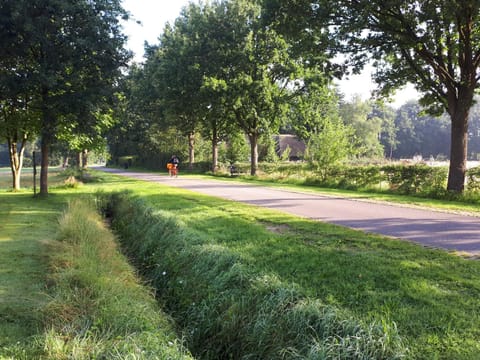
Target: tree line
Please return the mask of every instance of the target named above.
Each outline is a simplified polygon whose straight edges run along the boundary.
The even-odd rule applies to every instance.
[[[260,141],[271,148],[271,135],[280,131],[291,131],[308,144],[306,157],[318,167],[346,157],[382,155],[399,156],[409,134],[415,139],[422,124],[431,126],[426,115],[414,115],[409,108],[399,117],[379,102],[374,105],[342,101],[331,80],[359,70],[370,61],[374,65],[379,99],[410,81],[423,95],[419,102],[425,113],[439,116],[449,123],[450,165],[447,189],[461,193],[464,187],[469,135],[473,134],[470,114],[478,84],[480,57],[479,4],[475,1],[390,1],[387,7],[381,0],[291,0],[220,0],[186,6],[173,24],[167,24],[156,43],[145,46],[145,62],[131,66],[124,72],[130,55],[124,48],[126,39],[120,21],[129,17],[118,0],[61,1],[57,0],[7,1],[0,3],[0,35],[1,133],[8,142],[14,179],[21,167],[22,145],[34,132],[40,135],[42,155],[41,193],[48,193],[48,159],[51,146],[58,141],[71,149],[82,151],[105,144],[105,133],[112,152],[128,154],[128,146],[137,147],[136,155],[170,152],[187,144],[188,160],[192,166],[199,146],[211,149],[211,170],[216,171],[220,148],[224,143],[241,145],[244,137],[248,140],[251,175],[255,175],[258,165]],[[422,144],[433,138],[443,143],[443,124],[439,132],[420,138]],[[235,158],[235,151],[230,150],[229,158]]]
[[[26,142],[39,135],[41,152],[40,194],[48,194],[48,169],[51,146],[63,142],[67,148],[82,150],[99,146],[103,141],[102,130],[109,126],[111,106],[115,100],[115,86],[122,74],[120,69],[126,65],[130,55],[124,48],[126,38],[122,31],[120,19],[128,17],[118,0],[77,1],[43,0],[8,0],[0,2],[0,104],[1,112],[0,133],[7,143],[10,156],[14,189],[19,188],[20,174]]]

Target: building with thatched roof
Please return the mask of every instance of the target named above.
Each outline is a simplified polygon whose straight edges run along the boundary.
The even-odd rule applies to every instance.
[[[287,154],[290,161],[298,161],[303,159],[305,154],[306,146],[305,142],[299,139],[294,135],[285,134],[287,135],[279,135],[275,136],[276,146],[276,152],[278,156],[282,158]]]

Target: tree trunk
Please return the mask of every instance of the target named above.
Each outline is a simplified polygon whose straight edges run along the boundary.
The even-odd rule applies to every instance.
[[[192,133],[190,133],[188,137],[189,147],[189,168],[190,170],[193,169],[193,165],[195,162],[195,135],[192,131]]]
[[[215,173],[217,171],[218,167],[218,146],[217,141],[212,141],[212,171]]]
[[[87,169],[88,165],[88,150],[86,149],[84,149],[81,155],[82,155],[82,167],[83,169]]]
[[[469,108],[465,109],[458,109],[452,116],[451,143],[449,172],[448,179],[447,190],[455,192],[463,192],[465,183],[465,178],[467,167],[467,153],[468,131],[468,118]]]
[[[14,191],[19,191],[21,187],[21,172],[23,167],[24,153],[26,142],[27,136],[28,135],[24,134],[20,146],[20,150],[18,147],[17,139],[13,138],[9,138],[7,139],[9,150],[10,165],[12,173],[12,187]]]
[[[215,173],[218,167],[218,135],[216,127],[214,126],[212,130],[212,166],[211,170]]]
[[[56,119],[52,114],[49,107],[49,93],[47,88],[42,88],[42,108],[41,131],[41,159],[40,182],[40,189],[39,196],[47,196],[48,194],[49,151],[54,137],[54,132]]]
[[[69,156],[64,156],[62,163],[62,168],[64,168],[64,169],[68,167],[69,163]]]
[[[82,153],[80,152],[76,152],[76,166],[78,169],[82,168]]]
[[[48,176],[49,156],[50,136],[43,134],[41,142],[41,160],[40,183],[40,195],[44,196],[48,194]]]
[[[249,135],[249,136],[251,151],[251,176],[255,176],[257,171],[258,165],[258,135],[254,134]]]

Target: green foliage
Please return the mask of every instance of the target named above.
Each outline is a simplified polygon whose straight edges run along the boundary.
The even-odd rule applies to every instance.
[[[394,325],[362,324],[334,307],[305,296],[300,289],[285,283],[275,276],[258,272],[228,246],[198,237],[184,227],[167,211],[156,211],[146,206],[143,201],[124,194],[116,193],[102,198],[104,211],[112,218],[112,225],[121,236],[122,243],[144,275],[148,277],[157,290],[160,299],[172,313],[182,328],[192,352],[201,358],[262,358],[266,359],[283,358],[329,358],[341,356],[346,359],[353,359],[361,356],[366,359],[391,359],[402,358],[405,351]]]
[[[326,180],[331,169],[338,164],[354,154],[355,150],[353,146],[353,128],[344,125],[339,121],[326,120],[323,124],[320,132],[311,135],[306,151],[306,158],[320,176],[322,180]]]
[[[268,177],[277,181],[289,182],[334,188],[358,190],[379,191],[386,191],[398,194],[438,198],[446,198],[445,184],[448,171],[446,167],[433,167],[425,165],[384,165],[350,166],[337,165],[328,167],[326,171],[317,176],[312,175],[312,171],[306,165],[288,164],[281,166],[262,164],[261,170],[265,173],[264,177]],[[473,190],[478,183],[478,175],[474,169],[471,173],[471,186]]]
[[[338,120],[339,114],[338,104],[339,99],[334,90],[328,86],[317,83],[307,85],[301,95],[293,99],[288,121],[288,125],[291,126],[296,135],[301,139],[308,141],[311,135],[318,133],[322,130],[325,122]]]
[[[433,157],[437,158],[443,154],[448,154],[450,142],[450,121],[447,116],[436,118],[424,113],[418,102],[412,101],[403,105],[397,110],[395,118],[395,126],[397,130],[396,138],[398,142],[396,148],[393,152],[394,158],[412,158],[416,155],[421,155],[425,158]]]
[[[359,96],[355,96],[351,101],[345,101],[341,103],[340,110],[340,114],[344,123],[354,129],[355,138],[359,139],[357,153],[359,157],[376,157],[383,156],[383,148],[379,140],[382,128],[382,119],[376,116],[372,116],[372,104],[368,101],[363,101]]]
[[[276,148],[277,144],[274,138],[271,134],[267,132],[267,133],[263,134],[259,140],[259,161],[275,163],[279,161],[279,156],[277,155]]]
[[[124,66],[129,57],[128,51],[123,48],[126,38],[122,33],[119,19],[128,17],[118,0],[106,0],[65,2],[53,0],[45,0],[25,1],[5,1],[1,3],[2,21],[2,34],[7,30],[11,35],[2,35],[2,40],[8,41],[7,57],[0,62],[1,73],[6,75],[0,79],[2,90],[9,78],[18,78],[24,87],[15,93],[14,103],[23,102],[22,106],[14,109],[29,116],[41,135],[42,145],[42,163],[40,189],[42,194],[48,194],[48,161],[50,146],[54,143],[56,136],[69,134],[86,135],[82,140],[85,146],[103,142],[98,130],[108,123],[107,119],[101,115],[112,101],[114,87],[121,74],[120,68]],[[16,125],[19,130],[22,125],[19,121]],[[33,117],[30,108],[36,109]]]
[[[302,44],[300,51],[308,60],[318,46],[317,37],[324,40],[322,45],[329,50],[330,60],[327,68],[335,70],[353,67],[353,73],[360,71],[367,63],[372,62],[375,69],[374,78],[380,88],[378,94],[387,95],[410,82],[423,94],[420,102],[431,114],[440,115],[445,111],[449,114],[451,125],[450,165],[447,189],[458,193],[464,190],[467,150],[469,111],[473,104],[475,91],[479,88],[479,78],[464,75],[478,73],[480,64],[476,59],[480,43],[479,30],[480,9],[476,1],[450,2],[389,1],[387,6],[383,0],[363,0],[353,2],[349,0],[325,0],[312,3],[306,0],[292,1],[265,0],[267,12],[281,24],[277,26],[287,36]],[[345,60],[342,65],[335,64],[336,56],[340,53]]]
[[[244,162],[248,160],[250,150],[247,142],[245,137],[242,133],[237,131],[232,133],[228,138],[226,144],[223,157],[221,154],[219,157],[222,162],[230,164],[234,164],[240,162]]]
[[[475,193],[477,194],[480,193],[480,167],[476,167],[467,170],[467,188],[468,192]]]
[[[440,195],[445,193],[445,186],[448,170],[444,167],[433,167],[425,165],[405,166],[383,166],[381,170],[384,174],[388,182],[391,189],[402,194],[420,194],[433,196]]]

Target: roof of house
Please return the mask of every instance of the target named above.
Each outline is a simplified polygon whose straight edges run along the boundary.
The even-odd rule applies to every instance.
[[[278,135],[274,137],[277,143],[277,153],[280,157],[287,148],[290,148],[290,157],[303,157],[306,147],[306,143],[299,139],[294,135],[285,134],[287,135]]]

